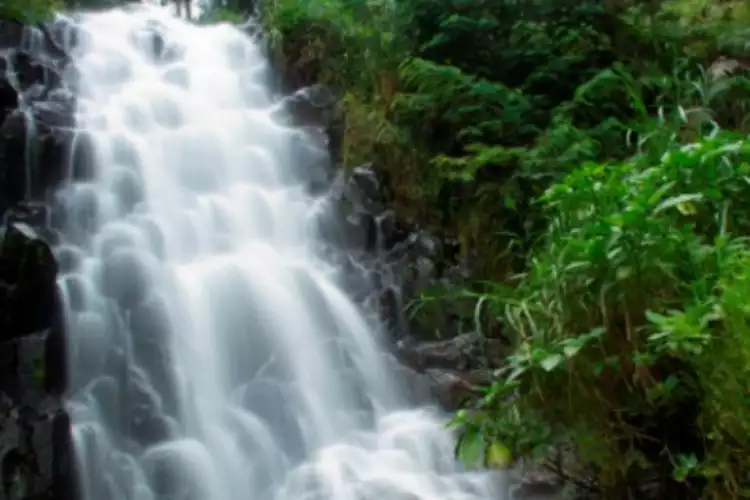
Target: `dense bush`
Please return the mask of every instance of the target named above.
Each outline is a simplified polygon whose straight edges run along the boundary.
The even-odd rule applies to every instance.
[[[560,472],[573,484],[602,492],[608,498],[627,498],[653,478],[656,497],[750,498],[748,390],[743,386],[750,364],[748,345],[750,198],[750,140],[746,139],[750,87],[746,67],[750,52],[750,9],[745,1],[593,0],[522,1],[472,0],[277,0],[267,3],[263,15],[295,87],[320,81],[341,91],[348,109],[344,164],[373,160],[389,181],[394,205],[438,233],[459,236],[464,254],[477,254],[476,277],[485,283],[462,294],[477,298],[516,348],[484,397],[457,415],[455,423],[464,431],[457,453],[470,463],[484,456],[494,464],[507,448],[517,457],[549,458],[553,446],[573,447],[577,464]]]
[[[750,498],[750,392],[745,385],[750,369],[750,143],[746,135],[750,110],[750,8],[744,0],[270,0],[259,3],[242,0],[221,3],[223,9],[206,13],[202,21],[235,20],[257,5],[289,87],[325,83],[341,93],[347,116],[342,155],[344,168],[372,160],[385,178],[396,210],[441,234],[459,238],[463,257],[472,254],[478,286],[453,293],[477,302],[514,348],[482,397],[457,414],[454,423],[462,431],[457,453],[467,463],[505,464],[508,455],[548,462],[556,448],[574,452],[558,473],[581,493],[600,493],[606,498],[643,498],[647,485],[655,498]],[[48,13],[54,0],[4,0],[0,15],[26,20]]]
[[[749,450],[748,432],[750,404],[744,385],[750,364],[746,286],[750,261],[748,206],[750,202],[750,140],[741,134],[720,133],[688,145],[669,145],[658,160],[643,154],[618,164],[585,163],[556,183],[541,198],[551,222],[517,291],[490,296],[517,337],[517,349],[485,398],[476,405],[476,412],[463,412],[459,418],[475,441],[478,432],[521,453],[543,452],[561,439],[574,443],[583,462],[596,464],[598,484],[610,490],[629,487],[659,470],[667,474],[694,474],[707,480],[713,498],[740,498],[747,494],[750,466],[744,458]]]

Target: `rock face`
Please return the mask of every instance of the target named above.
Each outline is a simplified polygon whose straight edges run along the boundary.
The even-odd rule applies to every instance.
[[[62,26],[25,27],[13,21],[0,19],[0,213],[2,217],[0,228],[0,500],[75,500],[76,494],[70,420],[63,406],[62,396],[67,384],[65,335],[61,301],[56,284],[57,264],[49,245],[55,241],[55,233],[50,227],[50,214],[45,202],[67,174],[73,134],[75,102],[74,92],[64,84],[71,69],[65,52],[52,37]]]
[[[379,177],[377,168],[370,164],[351,167],[341,165],[340,152],[345,122],[341,106],[334,92],[318,84],[294,92],[284,100],[278,116],[291,125],[324,137],[328,161],[305,167],[309,188],[313,193],[322,195],[329,205],[326,216],[321,218],[320,236],[333,247],[341,250],[339,264],[350,271],[347,275],[349,292],[362,301],[371,300],[373,287],[378,291],[374,305],[386,323],[394,344],[394,355],[400,362],[407,378],[417,379],[416,385],[430,387],[433,396],[447,409],[455,409],[480,386],[489,383],[493,363],[504,358],[505,342],[497,339],[482,339],[472,334],[463,334],[459,319],[463,312],[440,306],[429,311],[426,321],[416,321],[405,313],[407,306],[425,290],[431,288],[449,289],[466,281],[469,275],[468,267],[459,262],[457,243],[436,238],[412,223],[398,216],[390,206],[386,183]]]
[[[343,131],[343,119],[338,101],[333,92],[319,85],[295,92],[285,100],[279,114],[288,124],[321,133],[326,139],[328,162],[305,167],[309,189],[324,198],[329,206],[319,228],[321,238],[339,251],[340,266],[349,271],[346,275],[349,292],[362,301],[370,300],[386,322],[394,343],[394,354],[411,385],[430,388],[431,395],[447,409],[454,410],[467,398],[475,394],[479,386],[489,383],[494,361],[503,358],[504,343],[496,339],[482,339],[472,334],[461,334],[456,315],[444,308],[431,315],[433,320],[426,325],[417,324],[404,314],[405,306],[427,288],[440,286],[444,288],[465,280],[468,274],[465,267],[455,263],[456,243],[441,241],[401,218],[390,208],[384,184],[373,165],[361,165],[350,169],[340,166],[338,157]],[[330,191],[320,191],[331,185]],[[378,291],[372,298],[373,287]]]
[[[57,265],[50,249],[37,232],[28,223],[12,220],[19,218],[11,213],[11,219],[4,229],[0,253],[0,376],[0,500],[46,499],[63,500],[76,499],[69,417],[63,408],[61,399],[67,380],[65,357],[66,353],[61,304],[55,285]]]
[[[66,74],[73,71],[65,52],[53,38],[53,29],[60,31],[62,27],[25,27],[15,22],[0,19],[0,166],[0,212],[24,200],[45,200],[62,179],[67,176],[68,162],[73,133],[75,104],[74,92],[66,84]]]

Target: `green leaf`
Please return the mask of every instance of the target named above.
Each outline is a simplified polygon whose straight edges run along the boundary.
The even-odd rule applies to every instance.
[[[485,445],[484,438],[480,431],[476,429],[470,429],[465,432],[459,440],[457,454],[459,459],[464,466],[470,467],[477,466],[483,457]]]
[[[645,311],[645,316],[648,321],[654,324],[659,325],[663,324],[667,321],[666,317],[662,315],[649,310]]]
[[[551,354],[542,359],[540,363],[541,366],[545,371],[550,372],[557,368],[560,364],[564,362],[565,359],[563,355],[559,354]]]
[[[581,341],[577,342],[571,342],[564,345],[563,350],[565,357],[570,358],[574,357],[577,353],[581,350],[585,343]]]
[[[513,458],[511,450],[506,446],[500,443],[494,442],[489,445],[486,451],[486,466],[493,468],[507,468],[512,464]]]
[[[694,214],[696,210],[695,209],[691,202],[700,201],[704,196],[700,193],[695,193],[691,194],[685,194],[669,198],[661,203],[655,208],[653,213],[655,215],[673,207],[677,207],[680,212],[686,215]]]

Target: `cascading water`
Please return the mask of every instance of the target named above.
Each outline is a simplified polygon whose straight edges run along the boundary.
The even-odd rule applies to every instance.
[[[504,497],[496,478],[488,473],[461,471],[452,458],[453,441],[439,412],[410,408],[382,353],[375,328],[340,289],[336,269],[320,256],[316,233],[319,201],[304,190],[293,143],[314,147],[297,131],[281,126],[271,118],[276,108],[264,80],[269,68],[254,40],[228,25],[198,27],[180,20],[161,8],[142,6],[81,16],[75,53],[79,91],[79,150],[89,143],[90,154],[75,154],[70,181],[57,195],[66,215],[63,241],[56,254],[68,263],[60,278],[71,338],[71,411],[84,500],[427,499],[479,499]]]

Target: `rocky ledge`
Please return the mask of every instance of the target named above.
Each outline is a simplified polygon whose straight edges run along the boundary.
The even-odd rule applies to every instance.
[[[64,83],[71,68],[68,57],[55,38],[61,24],[29,27],[13,21],[0,19],[0,213],[2,217],[0,228],[0,500],[68,500],[76,498],[70,420],[63,406],[62,395],[66,387],[64,323],[60,297],[56,285],[57,265],[49,244],[55,240],[46,203],[55,188],[67,175],[73,135],[75,103],[74,92]]]
[[[361,300],[373,300],[391,335],[393,354],[406,378],[421,396],[420,388],[428,386],[431,398],[449,410],[457,409],[464,400],[477,394],[478,388],[490,382],[491,374],[506,354],[507,344],[503,339],[462,332],[458,320],[459,314],[447,307],[440,307],[427,322],[416,322],[404,314],[407,305],[428,288],[450,289],[465,282],[470,274],[467,266],[458,259],[457,243],[436,238],[413,223],[398,216],[390,206],[387,185],[379,176],[379,169],[372,165],[347,167],[340,164],[340,151],[345,120],[340,104],[334,92],[319,84],[292,93],[285,101],[281,115],[292,125],[311,132],[308,136],[321,140],[320,148],[327,148],[327,155],[319,155],[323,160],[304,166],[310,190],[325,197],[332,207],[321,220],[320,235],[333,247],[344,250],[341,265],[350,270],[347,274],[349,291]],[[372,297],[372,288],[377,290],[376,297]],[[311,155],[298,155],[307,159]]]

